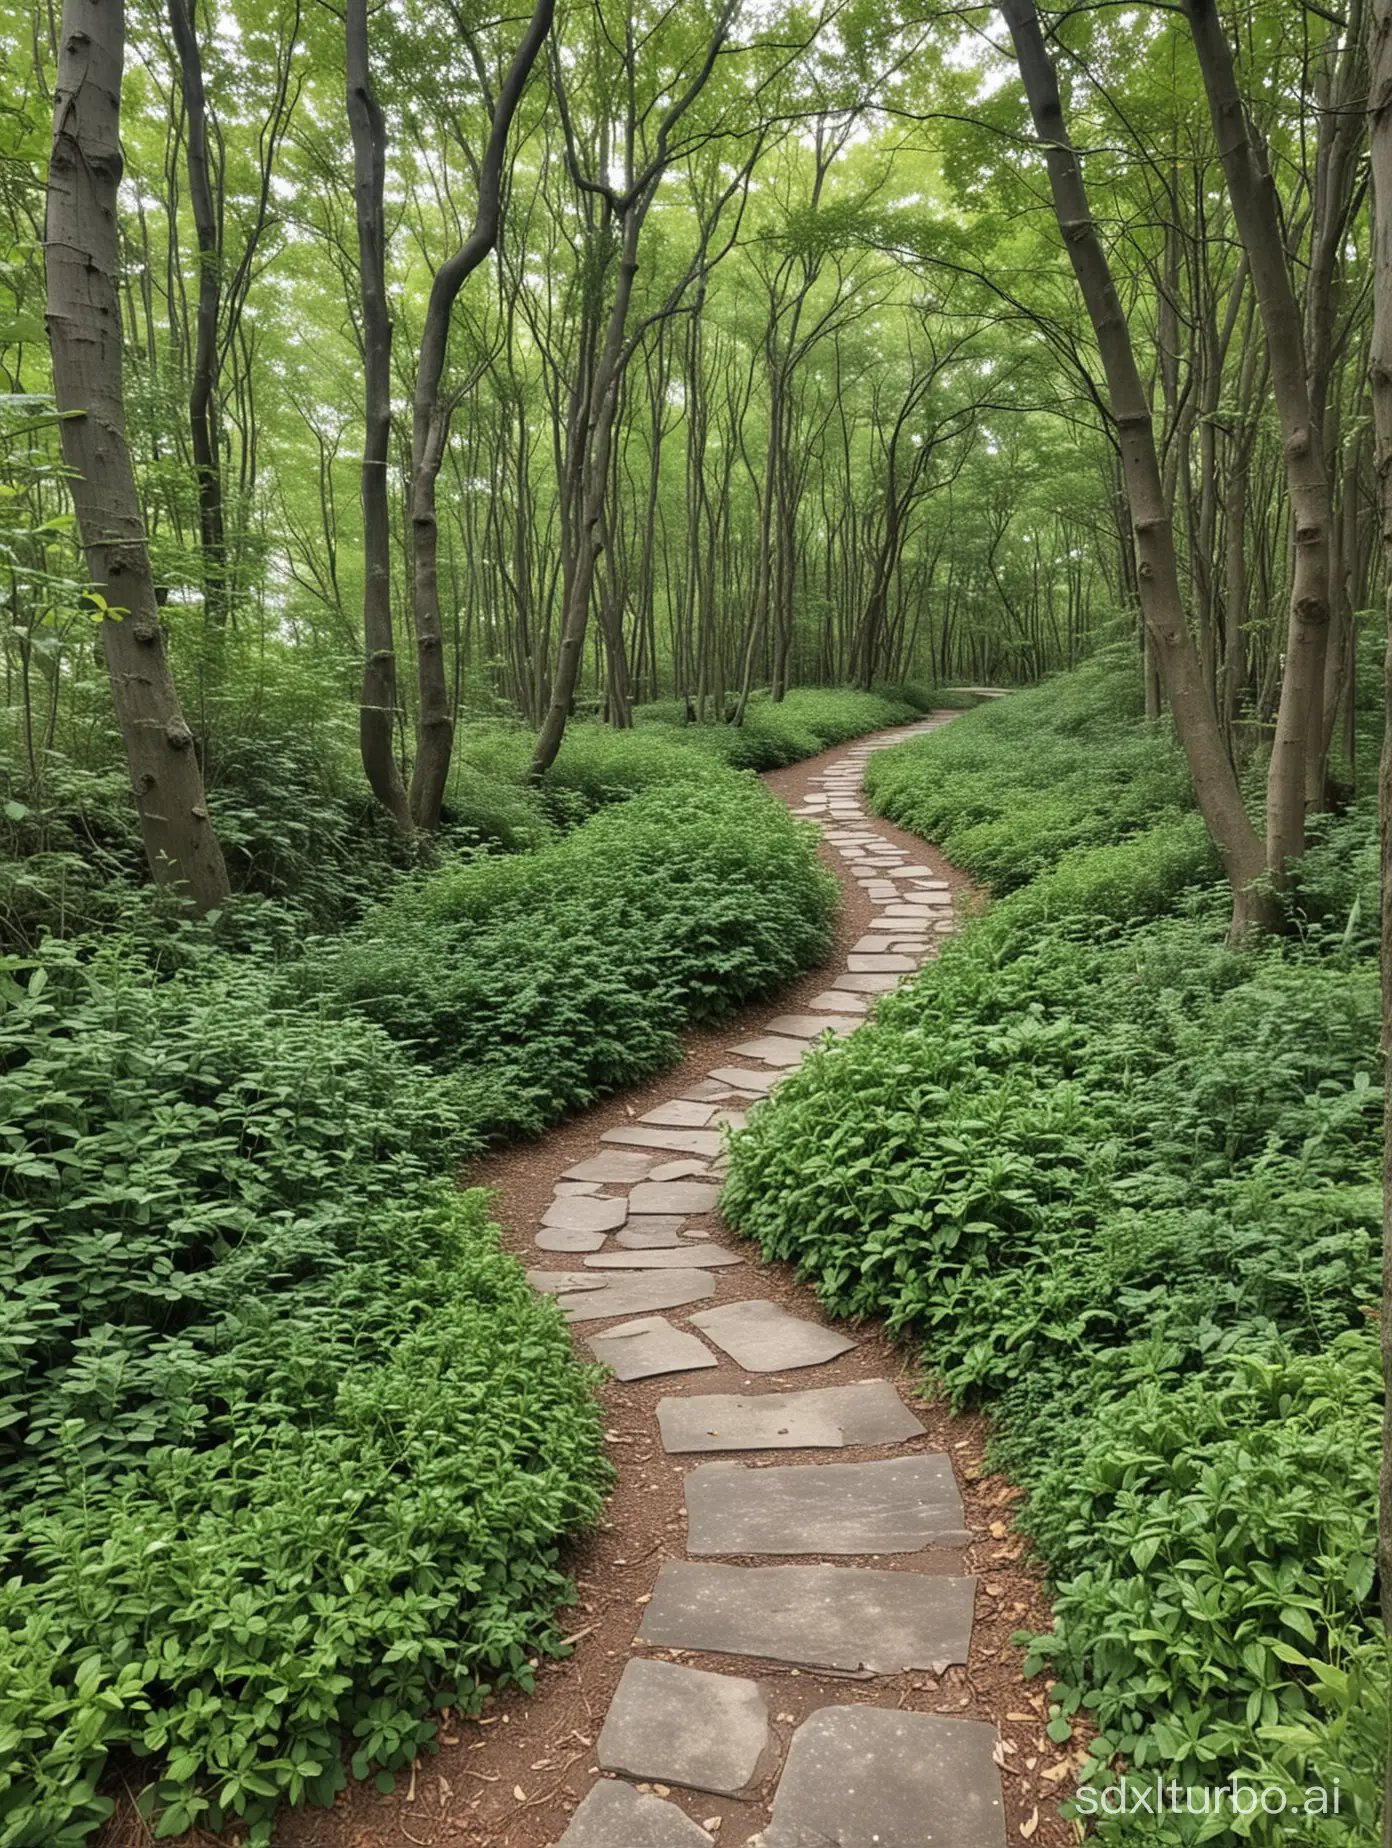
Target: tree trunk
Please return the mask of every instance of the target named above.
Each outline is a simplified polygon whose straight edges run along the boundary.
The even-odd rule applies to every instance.
[[[117,198],[122,169],[119,134],[125,15],[121,0],[64,0],[48,190],[46,235],[47,317],[64,460],[94,594],[103,599],[102,640],[150,868],[155,881],[180,889],[200,913],[223,904],[230,893],[225,865],[207,810],[201,770],[167,659],[124,418],[121,317],[117,281]]]
[[[364,590],[363,597],[364,672],[360,702],[360,751],[369,786],[403,832],[410,832],[411,818],[407,792],[395,755],[396,669],[390,593],[391,540],[387,473],[391,436],[391,322],[385,283],[385,122],[371,83],[368,29],[368,0],[346,0],[347,109],[352,133],[364,356],[365,433],[360,492],[363,521]]]
[[[1166,511],[1148,401],[1137,369],[1129,332],[1101,240],[1092,217],[1078,160],[1068,135],[1055,72],[1046,49],[1034,0],[1004,0],[1003,11],[1009,26],[1037,134],[1043,146],[1056,213],[1102,357],[1134,534],[1138,589],[1145,629],[1189,766],[1199,808],[1224,865],[1234,896],[1233,933],[1275,922],[1272,900],[1257,886],[1265,866],[1264,846],[1249,818],[1188,631],[1179,584],[1172,527]]]
[[[225,531],[215,402],[218,374],[218,346],[222,288],[219,219],[209,171],[206,106],[200,50],[187,0],[169,0],[169,18],[178,56],[187,130],[187,170],[198,252],[198,288],[195,348],[189,403],[192,450],[197,482],[206,616],[218,626],[227,620]]]
[[[1384,1058],[1392,1051],[1392,0],[1369,0],[1370,128],[1374,284],[1370,366],[1375,446],[1375,469],[1387,581],[1388,644],[1385,659],[1384,700],[1387,721],[1379,782],[1381,845],[1381,954]],[[1382,1620],[1387,1637],[1392,1638],[1392,1108],[1385,1109],[1384,1183],[1385,1187],[1383,1261],[1380,1330],[1386,1396],[1377,1554]],[[1389,1737],[1384,1785],[1383,1846],[1392,1848],[1392,1741]]]
[[[1267,781],[1267,853],[1269,869],[1278,882],[1304,850],[1308,755],[1321,735],[1324,662],[1329,623],[1329,563],[1331,508],[1322,430],[1312,418],[1302,317],[1289,272],[1275,187],[1255,148],[1236,83],[1232,53],[1214,0],[1184,0],[1239,234],[1247,258],[1266,337],[1273,394],[1281,424],[1294,539],[1294,561],[1283,681]]]
[[[455,403],[441,394],[452,309],[463,285],[496,245],[499,231],[503,172],[508,136],[530,71],[552,25],[556,0],[539,0],[499,91],[481,166],[474,225],[467,240],[435,273],[423,328],[414,402],[410,504],[413,573],[412,600],[418,661],[419,705],[417,749],[409,795],[411,817],[423,830],[437,830],[451,761],[454,727],[445,667],[438,580],[437,483]]]

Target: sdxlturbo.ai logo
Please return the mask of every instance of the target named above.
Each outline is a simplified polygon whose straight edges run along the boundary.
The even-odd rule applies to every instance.
[[[1123,1776],[1103,1790],[1083,1785],[1072,1802],[1079,1816],[1102,1816],[1183,1814],[1198,1817],[1230,1814],[1249,1817],[1256,1814],[1333,1815],[1340,1814],[1340,1785],[1336,1778],[1331,1787],[1315,1786],[1293,1791],[1282,1785],[1243,1783],[1235,1773],[1229,1784],[1194,1788],[1158,1778],[1144,1783]]]

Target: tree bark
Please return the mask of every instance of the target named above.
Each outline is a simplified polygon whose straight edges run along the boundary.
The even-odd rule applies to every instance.
[[[1130,335],[1104,249],[1093,220],[1078,160],[1068,135],[1056,74],[1045,46],[1035,0],[1004,0],[1003,13],[1009,26],[1037,134],[1043,146],[1057,218],[1101,354],[1120,453],[1134,537],[1138,590],[1145,629],[1189,766],[1198,804],[1234,892],[1233,933],[1274,923],[1273,901],[1258,884],[1267,862],[1262,842],[1249,817],[1187,627],[1179,582],[1172,527],[1166,508],[1148,401],[1136,365]]]
[[[1386,572],[1388,632],[1384,679],[1386,729],[1380,770],[1382,1037],[1384,1059],[1392,1052],[1392,0],[1370,0],[1368,11],[1369,99],[1374,283],[1370,367],[1375,449],[1375,471]],[[1392,1108],[1385,1109],[1383,1260],[1380,1329],[1386,1397],[1383,1434],[1377,1555],[1382,1619],[1387,1638],[1392,1639]],[[1388,1738],[1382,1835],[1384,1848],[1392,1848],[1392,1737]]]
[[[1266,337],[1273,394],[1281,424],[1294,539],[1294,562],[1283,680],[1267,784],[1267,854],[1269,870],[1278,882],[1305,849],[1307,755],[1321,732],[1324,662],[1329,624],[1329,565],[1331,505],[1322,431],[1312,415],[1302,315],[1289,272],[1275,186],[1254,145],[1236,81],[1232,53],[1214,0],[1184,0],[1239,234],[1247,258]]]
[[[360,701],[360,751],[369,786],[403,832],[412,829],[407,791],[395,756],[396,667],[390,593],[390,524],[387,474],[391,435],[391,361],[392,327],[385,283],[385,122],[370,79],[368,0],[346,0],[347,108],[354,150],[354,182],[364,356],[365,436],[360,491],[363,524],[364,585],[363,600],[364,673]]]
[[[198,291],[195,327],[195,350],[189,402],[191,442],[197,485],[204,584],[204,609],[209,621],[221,626],[227,619],[225,530],[215,402],[222,289],[219,220],[209,170],[206,103],[200,50],[188,0],[169,0],[169,16],[179,63],[187,134],[186,162],[198,253]]]
[[[454,723],[445,670],[438,578],[437,484],[455,402],[440,395],[453,307],[463,285],[496,245],[499,233],[503,173],[508,136],[529,75],[553,22],[556,0],[539,0],[494,103],[489,135],[480,169],[475,219],[469,237],[435,273],[423,328],[414,402],[410,504],[413,562],[412,603],[416,635],[420,705],[416,756],[409,794],[410,812],[417,826],[432,831],[438,828],[452,753]]]
[[[122,332],[117,277],[117,196],[121,176],[120,105],[125,32],[122,0],[64,0],[48,188],[46,238],[47,318],[64,459],[94,594],[103,600],[102,643],[130,769],[145,849],[154,880],[180,890],[200,914],[223,904],[229,895],[226,867],[207,809],[201,770],[168,663],[125,424],[122,369]]]

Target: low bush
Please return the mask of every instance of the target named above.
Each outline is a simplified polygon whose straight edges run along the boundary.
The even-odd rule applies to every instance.
[[[1241,953],[1224,945],[1227,907],[1196,817],[1167,802],[1150,815],[1119,778],[1083,818],[1092,846],[1035,825],[1034,804],[1056,815],[1053,747],[1030,760],[1001,705],[893,754],[874,785],[920,818],[930,806],[949,842],[981,843],[981,809],[1010,795],[986,863],[1007,895],[850,1038],[816,1051],[734,1140],[725,1211],[770,1255],[793,1259],[835,1314],[877,1314],[926,1343],[928,1361],[952,1397],[994,1407],[997,1461],[1030,1491],[1022,1518],[1053,1573],[1055,1628],[1031,1647],[1056,1676],[1051,1735],[1067,1740],[1081,1713],[1098,1733],[1086,1775],[1104,1785],[1117,1762],[1197,1788],[1249,1773],[1295,1784],[1339,1777],[1350,1796],[1339,1841],[1374,1845],[1379,1797],[1370,1711],[1387,1712],[1386,1672],[1372,1598],[1379,1375],[1371,1325],[1379,1294],[1381,1107],[1377,964],[1345,919],[1376,879],[1366,811],[1327,824],[1301,878],[1301,935]],[[1127,755],[1109,712],[1094,709],[1107,667],[1058,683],[1055,733],[1072,726],[1072,773],[1086,786],[1095,743],[1105,778]],[[1237,1841],[1227,1824],[1172,1816],[1098,1822],[1106,1840]],[[1305,1847],[1304,1818],[1257,1820],[1242,1839]],[[1046,713],[1046,693],[1015,697]]]
[[[457,1082],[428,1075],[375,1025],[279,1005],[264,972],[215,954],[190,975],[155,984],[113,952],[51,946],[33,969],[11,977],[0,1037],[4,1118],[0,1426],[0,1843],[12,1848],[80,1842],[110,1807],[96,1786],[113,1749],[155,1759],[162,1832],[244,1816],[263,1842],[278,1798],[328,1800],[342,1782],[345,1744],[358,1774],[405,1765],[431,1737],[437,1702],[472,1704],[489,1685],[528,1679],[535,1652],[554,1646],[553,1609],[569,1595],[558,1546],[596,1518],[607,1482],[597,1411],[559,1315],[499,1248],[482,1200],[434,1179],[466,1148]]]
[[[291,973],[297,986],[330,994],[345,1009],[366,1015],[468,1088],[467,1121],[482,1135],[533,1131],[604,1092],[649,1076],[676,1059],[680,1027],[714,1017],[775,988],[825,955],[836,905],[836,883],[816,862],[813,833],[755,785],[698,758],[703,773],[689,785],[651,788],[595,817],[541,853],[456,864],[406,888],[351,936],[309,957]]]

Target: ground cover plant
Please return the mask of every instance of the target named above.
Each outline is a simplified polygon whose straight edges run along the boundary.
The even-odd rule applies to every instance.
[[[1081,1774],[1099,1790],[1117,1768],[1204,1791],[1239,1774],[1341,1792],[1338,1817],[1131,1816],[1098,1822],[1106,1840],[1376,1843],[1388,1690],[1372,1596],[1380,1383],[1375,1335],[1381,1207],[1375,839],[1366,809],[1326,822],[1302,874],[1295,935],[1247,952],[1226,947],[1227,906],[1197,822],[1172,797],[1164,735],[1130,746],[1105,697],[1116,669],[1101,665],[894,752],[871,770],[878,801],[993,871],[1006,895],[855,1035],[803,1065],[735,1141],[724,1209],[770,1255],[793,1259],[836,1314],[881,1314],[919,1342],[952,1398],[994,1408],[998,1459],[1030,1492],[1022,1519],[1052,1573],[1056,1626],[1030,1647],[1055,1677],[1052,1737],[1095,1736]],[[1061,775],[1089,788],[1078,841],[1055,801]],[[1017,748],[1027,723],[1039,752]]]
[[[91,919],[55,906],[40,865],[23,914],[38,940],[5,961],[0,1004],[0,1838],[4,1848],[45,1848],[87,1840],[111,1805],[101,1778],[113,1755],[149,1780],[143,1800],[161,1834],[243,1818],[262,1842],[280,1800],[329,1801],[346,1773],[389,1775],[429,1745],[439,1704],[468,1706],[508,1680],[526,1685],[570,1594],[561,1547],[596,1518],[608,1483],[596,1406],[559,1314],[500,1249],[482,1197],[455,1189],[457,1166],[491,1137],[526,1132],[675,1058],[680,1029],[781,984],[825,952],[836,895],[806,828],[719,753],[662,735],[577,726],[542,789],[528,793],[505,749],[491,769],[464,769],[519,821],[512,838],[458,827],[426,868],[383,853],[338,915],[352,927],[300,942],[331,883],[332,857],[312,856],[295,884],[295,835],[283,838],[281,889],[241,898],[224,918],[179,926],[115,867],[81,856],[77,821],[64,845],[109,926],[57,937],[40,925]],[[237,756],[270,808],[275,752]],[[332,751],[317,761],[305,744],[295,774],[332,790]],[[851,723],[884,710],[851,695]],[[111,839],[130,824],[111,801]]]

